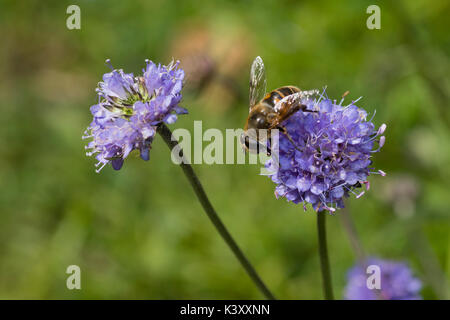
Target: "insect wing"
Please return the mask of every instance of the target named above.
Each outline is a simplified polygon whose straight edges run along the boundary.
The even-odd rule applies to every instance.
[[[264,64],[262,58],[258,56],[253,62],[251,67],[250,78],[249,106],[250,109],[263,98],[266,92],[266,77]]]
[[[287,106],[292,107],[298,105],[307,100],[316,100],[319,98],[320,94],[318,90],[314,89],[315,90],[303,91],[297,92],[292,94],[285,97],[275,104],[274,109],[278,113],[282,108]]]

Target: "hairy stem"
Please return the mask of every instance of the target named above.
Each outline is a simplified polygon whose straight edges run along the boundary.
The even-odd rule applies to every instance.
[[[368,265],[367,258],[362,245],[355,226],[349,211],[349,209],[342,209],[340,215],[344,228],[349,238],[349,240],[354,251],[359,265],[364,269],[362,270],[367,270]],[[378,289],[374,289],[374,292],[379,300],[385,299],[382,292]]]
[[[323,212],[317,212],[318,241],[319,249],[320,261],[322,277],[324,296],[326,300],[334,300],[329,262],[326,235],[325,213]]]
[[[340,217],[344,228],[349,238],[350,243],[354,251],[358,261],[360,263],[364,266],[366,266],[366,256],[362,245],[356,229],[349,211],[345,208],[340,211]]]
[[[179,148],[177,153],[181,158],[180,166],[191,185],[198,199],[207,215],[221,236],[252,280],[264,296],[268,299],[275,300],[275,298],[261,279],[254,268],[238,246],[215,211],[206,194],[197,176],[194,172],[192,167],[183,156],[183,153],[176,139],[172,138],[172,133],[166,125],[160,124],[157,130],[172,152],[175,147]]]

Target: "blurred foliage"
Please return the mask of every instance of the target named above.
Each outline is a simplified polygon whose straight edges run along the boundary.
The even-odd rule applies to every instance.
[[[407,261],[424,283],[423,296],[428,299],[449,297],[445,283],[450,271],[449,222],[450,194],[448,183],[450,178],[449,59],[450,50],[448,13],[449,1],[395,1],[395,5],[377,1],[162,1],[25,1],[3,0],[0,4],[0,26],[2,42],[0,50],[0,100],[2,115],[0,119],[0,298],[132,298],[145,299],[172,298],[258,299],[262,297],[207,219],[180,169],[171,163],[168,149],[160,139],[155,140],[149,163],[130,156],[119,173],[107,167],[99,175],[94,172],[94,160],[85,156],[82,133],[91,120],[89,106],[96,103],[95,86],[108,69],[103,62],[109,57],[114,66],[136,74],[143,68],[145,58],[168,63],[172,56],[181,60],[188,73],[183,104],[191,112],[171,127],[192,129],[194,120],[203,120],[203,128],[242,128],[246,116],[249,65],[256,55],[261,55],[266,63],[269,89],[291,84],[305,88],[328,87],[328,96],[338,98],[348,89],[350,99],[364,97],[358,104],[371,113],[376,109],[375,124],[388,123],[387,142],[382,152],[375,156],[375,165],[388,173],[387,178],[371,177],[371,190],[361,199],[348,199],[347,204],[366,251],[379,257]],[[260,175],[258,165],[195,165],[196,169],[215,207],[231,232],[277,297],[288,299],[318,299],[322,297],[314,212],[274,198],[272,181]],[[355,263],[355,256],[338,214],[327,218],[330,257],[336,296],[342,297],[347,269]],[[66,267],[72,264],[80,265],[82,272],[82,290],[69,291],[66,287]],[[72,3],[81,7],[81,30],[67,30],[66,9]],[[368,30],[366,9],[371,3],[381,6],[381,30]]]

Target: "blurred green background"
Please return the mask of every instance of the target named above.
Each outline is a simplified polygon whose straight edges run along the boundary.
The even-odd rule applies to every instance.
[[[81,135],[92,119],[88,108],[98,101],[94,89],[107,69],[103,61],[109,57],[115,67],[139,74],[146,58],[167,64],[173,57],[180,60],[187,73],[183,104],[190,112],[170,128],[192,128],[194,120],[203,120],[203,128],[242,128],[247,114],[248,76],[251,62],[257,54],[265,60],[269,89],[290,84],[307,89],[328,86],[328,96],[337,98],[350,89],[349,100],[364,96],[358,105],[372,113],[376,109],[375,125],[388,124],[386,146],[375,157],[375,166],[389,173],[387,177],[372,176],[370,191],[360,199],[351,198],[346,203],[367,254],[408,262],[424,285],[422,292],[425,299],[448,298],[447,280],[450,272],[449,222],[450,194],[448,184],[450,177],[449,64],[450,44],[448,35],[450,3],[446,1],[395,1],[396,5],[378,1],[59,1],[0,1],[0,108],[0,298],[149,299],[183,298],[216,299],[258,299],[263,298],[207,219],[181,170],[170,161],[170,153],[160,137],[155,140],[149,163],[131,156],[117,173],[108,165],[99,175],[94,172],[94,159],[86,157]],[[259,165],[194,165],[218,213],[274,294],[283,299],[322,299],[314,212],[273,197],[274,183],[259,174]],[[357,261],[339,214],[327,217],[329,247],[335,295],[341,299],[348,269]],[[66,267],[73,264],[81,267],[82,291],[66,289]],[[66,8],[73,3],[81,7],[81,30],[66,29]],[[381,7],[381,30],[368,30],[366,8],[373,3]]]

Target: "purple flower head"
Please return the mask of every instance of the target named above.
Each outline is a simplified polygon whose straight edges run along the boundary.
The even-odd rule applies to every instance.
[[[371,173],[386,174],[382,171],[374,172],[371,159],[374,152],[378,152],[385,142],[385,137],[382,135],[386,128],[384,124],[377,130],[371,120],[367,120],[367,112],[355,105],[359,99],[346,106],[342,106],[343,98],[339,104],[325,97],[323,93],[315,99],[308,97],[301,101],[308,111],[299,111],[286,120],[282,125],[286,130],[287,134],[280,130],[278,144],[275,140],[272,148],[279,150],[278,159],[273,157],[266,162],[266,168],[272,173],[268,174],[276,184],[275,193],[276,197],[284,197],[289,201],[296,203],[302,203],[306,211],[306,203],[311,203],[316,211],[327,210],[332,213],[338,208],[344,208],[343,198],[353,194],[358,198],[363,195],[364,191],[358,193],[354,191],[364,186],[369,189],[368,177]],[[378,148],[373,150],[377,141]]]
[[[409,267],[404,263],[372,258],[367,260],[367,266],[374,265],[379,267],[380,273],[380,289],[369,289],[367,285],[367,278],[375,276],[375,272],[366,273],[366,269],[361,265],[357,265],[350,269],[347,275],[347,285],[345,289],[345,298],[349,300],[375,300],[379,299],[396,300],[415,300],[422,299],[419,293],[421,286],[420,280],[414,277]]]
[[[184,71],[178,68],[179,62],[171,64],[167,66],[157,65],[146,59],[147,64],[142,77],[135,77],[131,74],[127,74],[121,70],[116,70],[111,67],[112,71],[105,74],[97,89],[99,103],[91,107],[91,112],[93,116],[93,120],[82,139],[93,138],[86,147],[88,156],[94,155],[98,161],[96,165],[98,173],[109,162],[115,170],[119,170],[122,166],[125,158],[135,149],[139,150],[142,159],[149,160],[149,153],[152,141],[156,133],[156,126],[163,122],[170,124],[177,120],[176,114],[186,114],[186,110],[178,106],[182,97],[180,93],[183,85]]]

